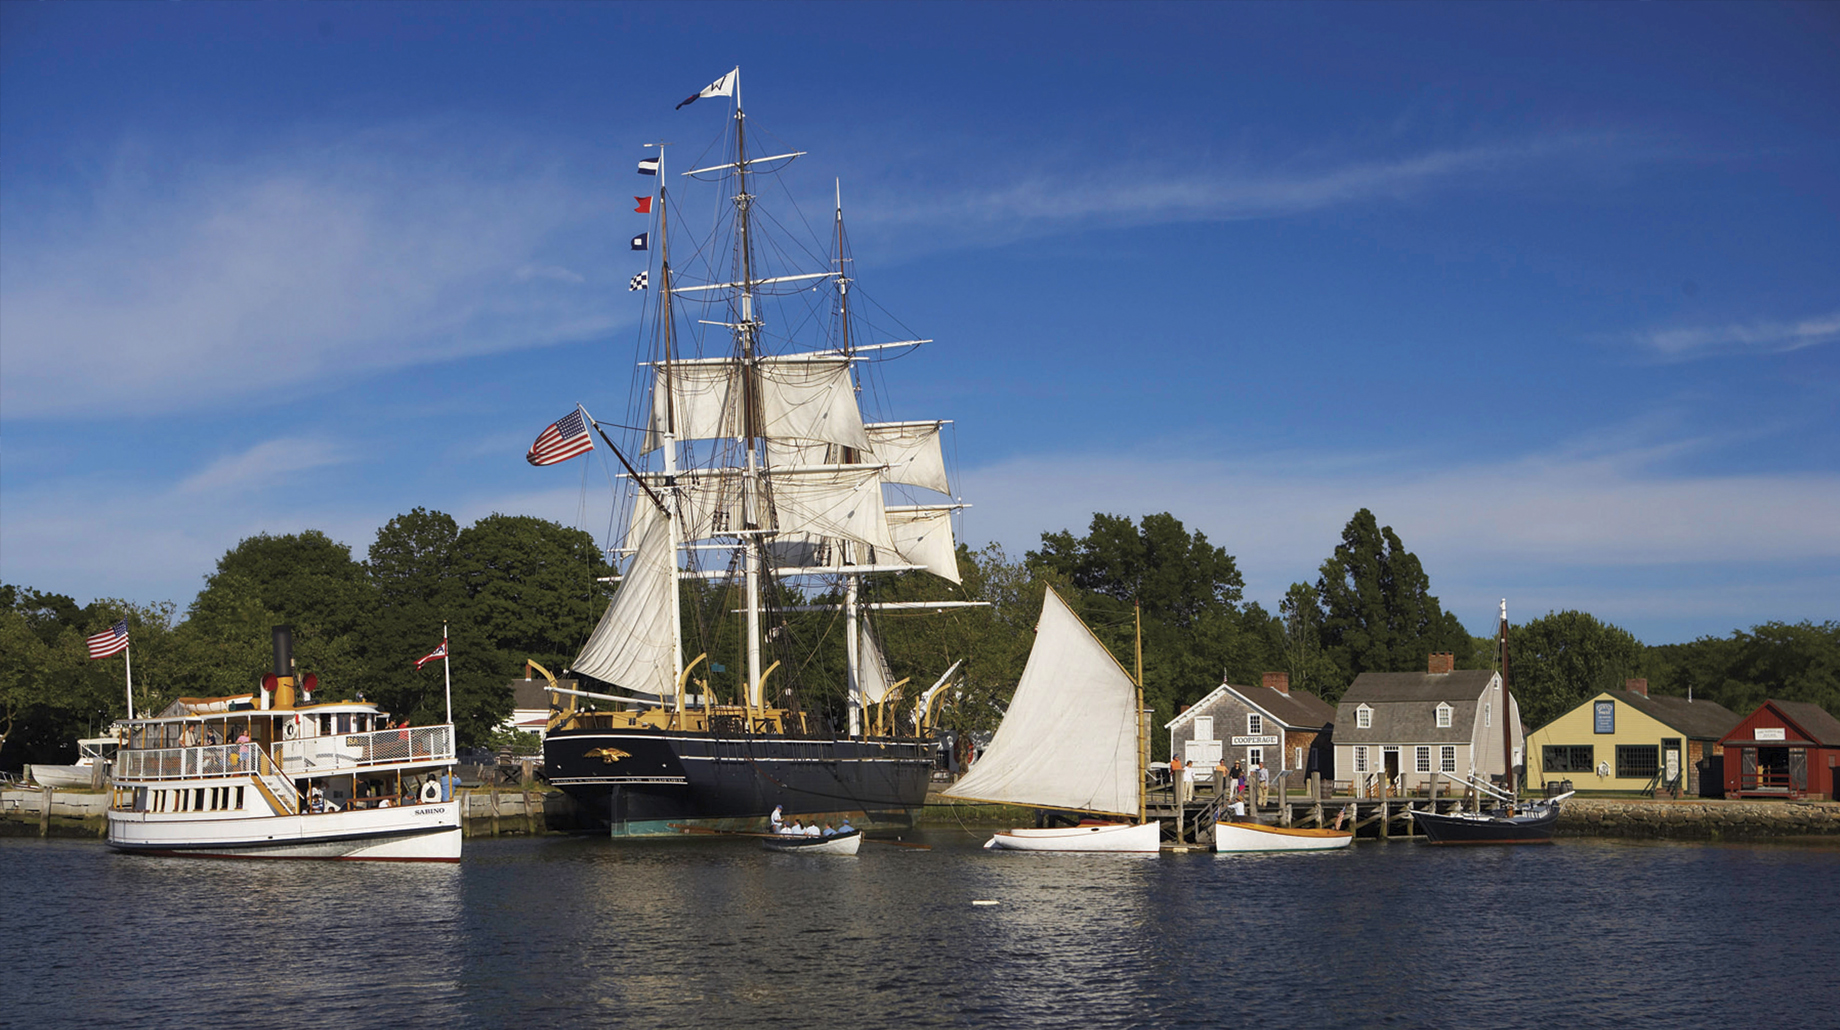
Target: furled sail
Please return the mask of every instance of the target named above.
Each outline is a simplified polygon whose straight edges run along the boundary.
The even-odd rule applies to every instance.
[[[1035,640],[1014,697],[987,751],[947,793],[954,798],[1133,817],[1138,816],[1139,778],[1137,701],[1134,681],[1050,587],[1046,593]]]
[[[956,584],[960,582],[955,543],[953,539],[950,519],[955,507],[951,505],[892,506],[885,509],[894,550],[904,562],[925,567],[929,571]]]
[[[940,441],[941,421],[866,423],[864,429],[870,443],[870,454],[875,462],[884,466],[883,482],[912,485],[944,493],[950,493]]]
[[[615,598],[571,667],[577,671],[637,693],[664,697],[674,695],[677,688],[675,662],[672,655],[674,610],[671,588],[676,566],[668,518],[654,506],[641,499],[636,505],[633,540],[636,551]]]
[[[866,451],[871,448],[857,404],[849,359],[840,355],[795,355],[757,358],[748,363],[734,358],[682,360],[655,369],[651,421],[644,448],[647,454],[659,446],[669,418],[679,441],[740,437],[743,433],[744,375],[751,375],[761,421],[755,428],[758,435],[771,439],[833,443]]]

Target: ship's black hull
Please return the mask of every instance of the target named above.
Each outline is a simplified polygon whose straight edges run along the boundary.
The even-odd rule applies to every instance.
[[[1411,814],[1432,845],[1532,844],[1551,843],[1559,812],[1557,804],[1542,804],[1512,816],[1497,812],[1477,814],[1452,813],[1440,814],[1418,811]]]
[[[775,806],[790,820],[839,822],[846,818],[873,824],[908,823],[923,803],[933,764],[931,743],[923,741],[834,740],[788,737],[719,737],[706,733],[644,729],[583,729],[553,731],[545,740],[545,778],[569,795],[586,821],[619,837],[676,835],[673,824],[740,830],[761,830]]]

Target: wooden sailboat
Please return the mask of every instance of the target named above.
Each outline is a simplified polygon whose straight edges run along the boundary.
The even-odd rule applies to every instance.
[[[945,795],[956,799],[1026,806],[1089,816],[1076,826],[1013,829],[995,834],[985,847],[1012,850],[1066,852],[1157,852],[1160,848],[1160,823],[1145,819],[1144,775],[1145,755],[1141,687],[1055,592],[1048,587],[1032,649],[1010,705],[987,751]]]
[[[1519,803],[1513,756],[1513,729],[1516,716],[1509,691],[1508,626],[1505,598],[1501,603],[1499,638],[1501,669],[1501,704],[1503,737],[1504,783],[1500,790],[1489,785],[1485,774],[1469,777],[1469,787],[1496,802],[1496,807],[1487,811],[1438,813],[1414,811],[1412,816],[1431,844],[1448,845],[1475,844],[1536,844],[1551,843],[1562,803],[1573,792],[1527,804]]]

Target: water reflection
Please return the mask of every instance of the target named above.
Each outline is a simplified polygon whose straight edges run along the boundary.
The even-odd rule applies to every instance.
[[[1715,1007],[1770,1026],[1832,1026],[1831,979],[1795,972],[1793,953],[1821,959],[1840,948],[1839,850],[1570,841],[1540,849],[1439,850],[1401,842],[1304,857],[1035,855],[983,851],[969,834],[940,834],[931,853],[868,845],[856,859],[765,853],[748,841],[474,840],[460,866],[176,860],[116,855],[91,842],[0,841],[0,921],[12,946],[0,990],[0,1020],[12,1025],[196,1026],[207,1021],[318,1026],[809,1026],[820,1021],[869,1026],[1211,1027],[1243,1023],[1514,1027],[1706,1022]]]

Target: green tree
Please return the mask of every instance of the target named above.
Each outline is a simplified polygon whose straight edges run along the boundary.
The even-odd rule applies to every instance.
[[[1191,533],[1172,514],[1145,516],[1138,525],[1124,517],[1096,513],[1085,536],[1076,538],[1068,531],[1042,534],[1043,548],[1028,553],[1026,563],[1037,578],[1073,586],[1068,602],[1129,671],[1135,664],[1134,600],[1142,603],[1145,700],[1158,724],[1219,685],[1222,675],[1235,682],[1257,682],[1262,671],[1281,667],[1284,642],[1281,624],[1256,604],[1240,605],[1244,582],[1233,558],[1198,531]],[[1165,736],[1152,733],[1156,755],[1168,747]]]
[[[1688,643],[1650,647],[1646,653],[1652,689],[1713,700],[1743,716],[1767,698],[1815,703],[1831,713],[1840,713],[1840,622],[1804,622],[1792,624],[1772,622],[1733,632],[1729,638],[1704,637]]]
[[[1322,610],[1316,589],[1308,583],[1292,583],[1280,605],[1280,617],[1282,625],[1284,664],[1289,674],[1292,688],[1310,691],[1332,702],[1347,688],[1340,669],[1324,650],[1322,643]]]
[[[1344,686],[1364,671],[1406,671],[1424,668],[1429,653],[1450,651],[1460,668],[1472,668],[1471,637],[1454,616],[1442,610],[1417,557],[1407,550],[1391,527],[1381,527],[1369,509],[1362,508],[1350,519],[1332,556],[1323,563],[1316,587],[1324,611],[1320,635],[1325,650],[1341,671]]]
[[[1638,675],[1644,659],[1644,648],[1632,634],[1616,626],[1601,622],[1587,613],[1569,610],[1549,614],[1509,629],[1509,686],[1521,707],[1523,722],[1530,728],[1542,726],[1603,690],[1621,689],[1628,678]]]
[[[418,673],[413,663],[438,645],[443,622],[461,622],[465,616],[465,586],[452,569],[453,547],[460,531],[452,516],[418,507],[394,518],[380,528],[368,554],[367,566],[376,605],[357,634],[365,668],[362,685],[367,695],[391,712],[423,722],[444,718],[444,694],[438,667],[425,666]],[[469,642],[473,641],[470,625],[461,626]]]

